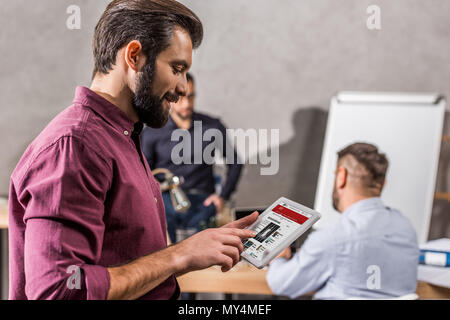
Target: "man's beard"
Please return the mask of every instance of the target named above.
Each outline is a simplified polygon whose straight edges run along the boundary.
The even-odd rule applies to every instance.
[[[133,97],[132,104],[141,122],[152,128],[159,129],[165,126],[168,122],[170,110],[164,107],[163,103],[166,98],[172,101],[177,101],[179,97],[177,94],[166,94],[162,99],[153,94],[153,82],[155,74],[155,63],[148,63],[139,74],[138,77],[136,87],[136,91]]]

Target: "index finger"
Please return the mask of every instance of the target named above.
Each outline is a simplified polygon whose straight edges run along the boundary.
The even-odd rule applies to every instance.
[[[227,233],[241,238],[241,239],[252,238],[256,236],[256,232],[255,232],[252,230],[247,229],[229,228],[222,230]]]

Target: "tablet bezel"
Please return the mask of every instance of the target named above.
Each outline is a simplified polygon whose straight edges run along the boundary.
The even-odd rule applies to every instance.
[[[282,242],[265,257],[261,260],[258,260],[245,253],[245,250],[241,255],[241,257],[259,269],[263,268],[278,255],[285,249],[289,246],[318,221],[321,217],[320,213],[309,208],[294,201],[288,199],[284,197],[282,197],[277,200],[269,207],[259,216],[257,221],[247,228],[253,230],[277,205],[282,205],[282,203],[285,203],[309,214],[312,216],[295,232],[282,241]]]

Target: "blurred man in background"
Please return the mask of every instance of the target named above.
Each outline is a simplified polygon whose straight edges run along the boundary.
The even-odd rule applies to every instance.
[[[311,234],[299,251],[292,257],[290,247],[281,253],[271,264],[266,278],[274,293],[294,298],[314,291],[316,299],[379,298],[392,298],[414,293],[416,289],[419,251],[415,232],[410,223],[399,211],[385,206],[381,201],[380,196],[385,183],[385,178],[388,167],[388,161],[385,155],[379,153],[377,147],[364,143],[356,143],[345,148],[339,152],[332,199],[334,208],[342,214],[337,222]]]
[[[188,72],[186,95],[180,97],[179,102],[172,105],[172,111],[167,125],[161,129],[145,128],[142,137],[142,148],[150,167],[154,169],[161,168],[167,169],[175,175],[183,178],[184,182],[181,186],[192,205],[187,212],[180,213],[175,210],[168,191],[163,193],[168,229],[170,240],[174,243],[183,239],[177,239],[176,232],[177,228],[199,231],[209,225],[212,218],[224,208],[224,201],[229,200],[237,185],[243,165],[238,164],[236,150],[233,156],[234,161],[226,164],[228,169],[226,179],[222,186],[220,194],[216,194],[214,168],[212,164],[207,163],[203,157],[204,150],[211,142],[202,140],[201,145],[196,149],[197,140],[200,133],[202,138],[205,132],[211,129],[220,130],[223,145],[217,146],[223,158],[227,158],[227,149],[224,144],[227,143],[225,127],[220,120],[194,111],[196,94],[194,77]],[[187,152],[191,152],[188,163],[175,164],[173,158],[173,149],[180,144],[178,139],[172,140],[173,131],[182,129],[188,132]],[[201,161],[195,161],[197,151],[202,153]]]

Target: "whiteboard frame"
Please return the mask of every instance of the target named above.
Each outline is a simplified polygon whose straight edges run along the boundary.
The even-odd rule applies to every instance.
[[[314,227],[314,229],[319,229],[334,221],[339,217],[339,213],[332,208],[332,201],[331,196],[334,182],[330,182],[330,173],[335,171],[337,160],[337,151],[355,142],[364,142],[373,143],[378,146],[377,141],[366,141],[362,139],[355,138],[354,141],[348,141],[338,146],[335,145],[335,133],[337,129],[336,116],[340,107],[364,104],[368,106],[387,106],[433,108],[437,108],[436,131],[440,136],[432,136],[431,147],[434,153],[428,177],[424,208],[426,213],[423,216],[420,231],[415,227],[419,244],[423,244],[427,241],[428,237],[436,183],[439,158],[441,145],[446,103],[445,98],[441,95],[433,93],[432,94],[420,93],[352,92],[341,92],[332,98],[324,144],[318,181],[315,198],[314,209],[322,214],[322,218]],[[402,208],[397,208],[407,217],[409,215],[401,210]],[[380,147],[380,152],[384,152],[382,147]],[[389,207],[389,202],[384,204]],[[386,183],[389,184],[389,178]],[[334,181],[334,173],[332,176]],[[389,160],[389,154],[387,156]]]

